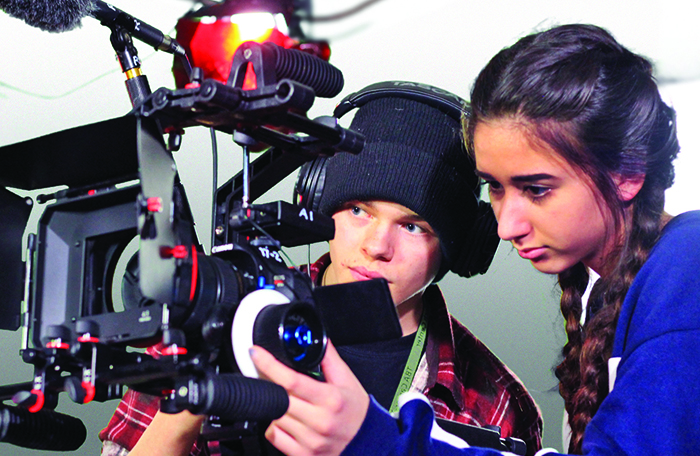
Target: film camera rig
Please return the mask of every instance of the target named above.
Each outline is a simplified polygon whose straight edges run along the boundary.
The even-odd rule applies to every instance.
[[[9,284],[0,305],[4,330],[24,327],[23,360],[34,366],[34,381],[0,387],[0,399],[18,402],[17,421],[25,421],[24,409],[37,415],[55,409],[62,391],[78,404],[122,398],[124,386],[161,397],[161,410],[168,412],[189,411],[210,416],[202,432],[210,440],[222,441],[221,454],[268,454],[276,452],[261,437],[267,422],[284,414],[289,403],[283,388],[259,379],[246,351],[253,343],[264,346],[288,366],[320,379],[319,365],[329,334],[337,345],[357,335],[343,327],[347,319],[333,317],[328,309],[352,308],[336,304],[347,297],[388,295],[385,283],[347,284],[315,290],[307,276],[283,264],[279,249],[332,239],[333,219],[282,201],[256,206],[252,202],[309,159],[341,152],[359,153],[363,145],[362,135],[340,127],[333,116],[311,120],[305,116],[316,96],[333,97],[343,89],[342,73],[327,63],[301,52],[253,42],[243,44],[235,53],[228,83],[200,79],[198,69],[192,69],[192,82],[185,89],[151,91],[142,75],[126,81],[134,109],[126,116],[61,132],[0,149],[6,170],[0,178],[0,211],[13,215],[2,228],[4,267],[0,283]],[[179,182],[171,151],[178,148],[184,128],[201,125],[230,134],[243,149],[243,170],[215,192],[211,255],[205,255],[196,237],[184,188]],[[48,203],[35,234],[28,237],[26,265],[18,249],[29,214],[29,205],[4,187],[32,190],[64,184],[69,188],[37,199]],[[46,446],[17,427],[8,442],[33,448],[71,450],[81,446],[85,434],[66,440],[59,436],[70,417],[47,415],[48,429]],[[447,429],[473,444],[523,453],[522,441],[501,438],[497,430],[442,423]],[[397,320],[394,330],[368,336],[364,342],[401,336]],[[159,342],[160,357],[127,349],[134,346],[148,346]],[[254,70],[258,88],[243,90],[244,76],[250,67]],[[256,161],[249,162],[249,148],[270,147]],[[131,63],[136,51],[128,47],[119,59]]]
[[[21,354],[24,361],[34,366],[34,381],[0,388],[2,400],[11,398],[33,412],[53,409],[64,391],[77,403],[121,398],[124,386],[163,397],[161,409],[172,412],[184,410],[216,416],[223,422],[265,422],[282,415],[287,407],[287,395],[280,387],[256,378],[246,352],[251,343],[262,345],[291,367],[317,377],[327,338],[309,277],[285,265],[279,252],[282,245],[289,247],[333,238],[333,220],[285,202],[257,206],[250,202],[318,153],[331,155],[339,151],[360,152],[363,136],[338,126],[333,118],[310,119],[305,116],[317,96],[333,97],[343,89],[342,73],[328,63],[303,52],[252,42],[242,45],[234,55],[229,83],[199,79],[195,68],[192,83],[183,89],[129,89],[135,107],[127,116],[68,130],[3,148],[2,156],[8,158],[0,202],[12,220],[2,231],[15,241],[5,246],[13,275],[2,277],[10,292],[1,303],[8,329],[18,329],[20,313],[26,334]],[[213,236],[212,255],[205,255],[196,238],[188,203],[171,154],[185,127],[203,125],[231,134],[244,149],[244,172],[219,188],[215,196],[217,234]],[[43,212],[36,235],[30,237],[23,281],[20,255],[16,253],[29,212],[26,202],[3,187],[33,190],[66,183],[69,189],[38,197],[40,201],[53,201]],[[250,166],[248,148],[261,144],[272,147]],[[159,341],[161,356],[156,357],[126,348],[150,345]],[[256,74],[257,89],[242,90],[244,76],[250,66]],[[18,311],[21,300],[28,304],[24,313]],[[169,134],[169,148],[162,138]]]

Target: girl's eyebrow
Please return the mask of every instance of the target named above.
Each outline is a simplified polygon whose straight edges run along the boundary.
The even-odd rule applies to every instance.
[[[512,176],[510,179],[511,182],[534,182],[542,180],[554,179],[555,176],[545,173],[536,173],[538,174],[520,175]],[[477,176],[485,180],[495,180],[493,176],[487,173],[476,170],[475,173]]]
[[[494,180],[493,176],[490,175],[490,174],[477,170],[473,171],[476,175],[478,177],[485,180]]]
[[[546,173],[539,173],[537,174],[525,175],[515,176],[511,177],[511,181],[516,182],[532,182],[551,179],[555,177]]]

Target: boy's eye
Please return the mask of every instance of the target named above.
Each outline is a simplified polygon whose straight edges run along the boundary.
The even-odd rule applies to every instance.
[[[414,223],[407,223],[405,224],[404,225],[404,229],[408,232],[412,234],[424,234],[429,233],[431,232],[430,228],[424,227]]]
[[[350,210],[354,215],[358,215],[362,214],[363,210],[359,207],[357,206],[352,206],[350,209]]]

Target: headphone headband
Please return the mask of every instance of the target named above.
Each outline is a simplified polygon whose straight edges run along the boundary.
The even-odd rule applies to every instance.
[[[360,91],[350,94],[340,101],[333,114],[337,119],[353,109],[357,108],[374,99],[390,97],[396,97],[409,99],[421,102],[436,108],[455,119],[460,120],[463,115],[469,115],[469,108],[465,100],[451,93],[439,88],[426,84],[404,81],[387,81],[369,85]]]

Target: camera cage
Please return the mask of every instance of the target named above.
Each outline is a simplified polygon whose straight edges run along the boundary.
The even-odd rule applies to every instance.
[[[253,188],[253,200],[313,156],[347,150],[356,153],[362,148],[362,136],[339,126],[330,119],[311,120],[305,116],[318,92],[332,97],[342,89],[342,74],[328,63],[304,53],[252,42],[240,46],[233,59],[229,83],[195,79],[186,89],[160,89],[140,100],[126,116],[72,129],[1,148],[0,156],[8,158],[8,172],[0,178],[3,211],[12,211],[13,224],[4,228],[3,251],[21,252],[21,234],[29,219],[28,203],[3,187],[37,190],[61,184],[69,188],[40,198],[49,202],[40,220],[36,236],[30,236],[25,287],[20,286],[24,266],[18,253],[8,258],[13,274],[4,282],[15,288],[0,305],[9,314],[7,330],[19,327],[21,297],[29,304],[23,323],[28,334],[22,353],[23,360],[34,365],[34,381],[0,387],[3,399],[13,398],[29,409],[55,408],[60,393],[66,391],[76,403],[121,398],[122,386],[159,394],[183,382],[211,382],[215,372],[238,374],[232,346],[226,343],[235,311],[242,298],[255,299],[255,290],[276,291],[286,301],[281,315],[260,317],[272,325],[296,324],[304,334],[265,342],[264,330],[260,340],[285,363],[310,375],[318,375],[326,340],[308,277],[286,266],[279,255],[280,245],[296,245],[333,238],[333,221],[318,214],[313,217],[284,202],[261,205],[241,205],[233,184]],[[239,134],[270,147],[243,182],[238,175],[220,188],[215,197],[217,220],[225,229],[212,247],[212,255],[205,255],[196,237],[187,199],[163,135],[178,136],[190,126],[204,126],[232,134]],[[117,262],[124,269],[127,299],[123,309],[117,309],[110,294],[117,284]],[[127,350],[129,346],[146,346],[159,341],[165,356],[156,357]],[[257,76],[258,88],[242,90],[242,76],[250,65]],[[238,410],[237,419],[273,419],[266,414]],[[137,237],[138,261],[120,258]],[[206,412],[202,405],[173,400],[177,408]],[[303,362],[299,362],[299,350],[308,350]],[[295,356],[285,358],[285,350],[291,350]]]

